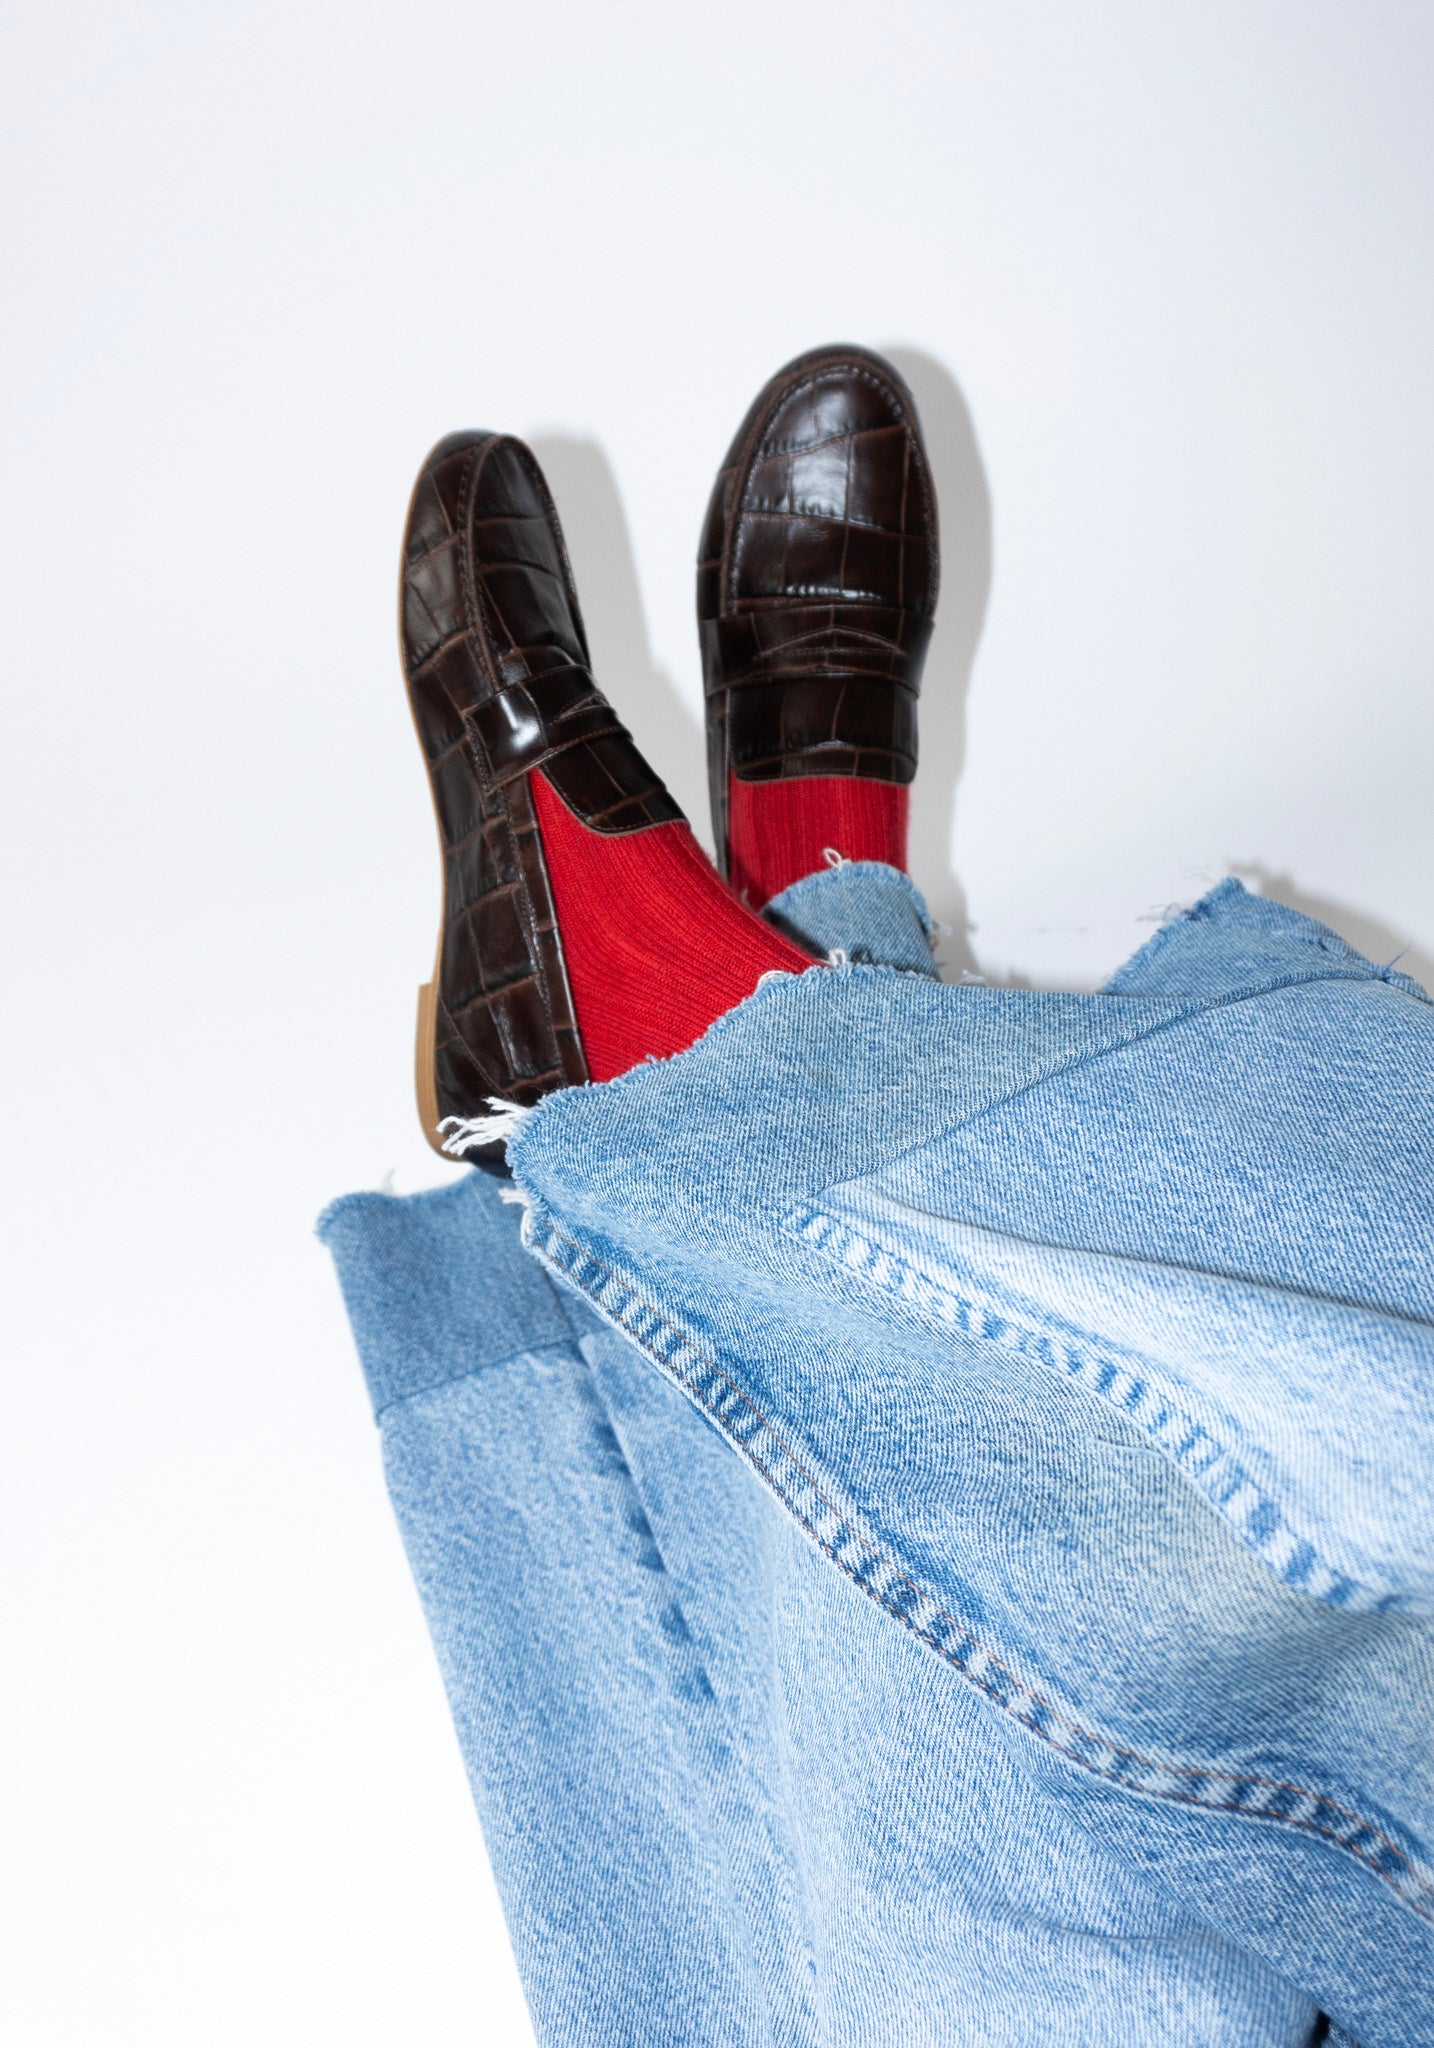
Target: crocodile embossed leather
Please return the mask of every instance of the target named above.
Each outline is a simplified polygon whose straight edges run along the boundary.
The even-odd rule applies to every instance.
[[[699,848],[688,823],[592,681],[581,617],[556,511],[532,452],[511,437],[465,433],[441,442],[422,470],[411,507],[405,543],[401,633],[411,702],[432,785],[444,857],[444,908],[434,980],[420,995],[417,1067],[420,1114],[430,1142],[445,1151],[443,1124],[484,1119],[492,1097],[527,1105],[563,1085],[611,1078],[643,1059],[682,1052],[771,971],[802,973],[811,957],[739,903]],[[450,1141],[467,1156],[496,1163],[502,1147],[470,1129]]]
[[[430,777],[443,854],[444,900],[434,980],[420,995],[418,1086],[420,1113],[429,1141],[441,1151],[440,1120],[482,1116],[491,1095],[525,1104],[588,1077],[528,777],[538,767],[582,824],[598,834],[624,834],[683,817],[592,680],[584,629],[558,517],[540,467],[524,444],[506,435],[464,431],[440,441],[423,466],[411,501],[402,554],[400,637],[411,706]]]
[[[939,555],[935,497],[913,398],[893,366],[855,345],[817,348],[786,365],[761,391],[737,433],[712,491],[699,554],[697,600],[705,684],[711,804],[719,863],[730,873],[729,782],[766,783],[801,777],[859,777],[898,786],[913,780],[917,756],[917,695],[938,597]]]

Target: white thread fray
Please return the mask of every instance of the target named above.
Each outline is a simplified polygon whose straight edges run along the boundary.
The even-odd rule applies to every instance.
[[[790,972],[786,970],[768,970],[761,974],[756,985],[757,990],[778,980],[792,978]]]
[[[820,851],[829,868],[835,870],[844,865],[851,864],[847,858],[836,847],[825,847]]]
[[[826,964],[832,968],[844,967],[850,964],[849,952],[844,948],[834,948],[826,955]]]
[[[499,1143],[507,1145],[532,1108],[491,1096],[487,1101],[491,1114],[474,1118],[446,1117],[439,1122],[438,1129],[443,1136],[443,1151],[451,1156],[460,1157],[470,1150]]]

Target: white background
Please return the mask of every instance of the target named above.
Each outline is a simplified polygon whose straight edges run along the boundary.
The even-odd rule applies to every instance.
[[[439,433],[490,424],[536,439],[566,516],[601,679],[695,816],[703,794],[691,561],[710,476],[758,383],[799,348],[848,336],[895,352],[923,400],[943,502],[947,595],[929,672],[916,866],[949,923],[949,968],[1085,988],[1231,865],[1383,957],[1434,974],[1434,17],[1425,3],[1227,0],[654,5],[443,1],[28,5],[3,22],[3,384],[7,1172],[5,1502],[5,2038],[19,2047],[522,2043],[527,2026],[431,1657],[386,1504],[354,1357],[312,1216],[344,1188],[439,1179],[410,1105],[412,1000],[432,956],[438,881],[431,817],[393,646],[397,545],[412,472]]]

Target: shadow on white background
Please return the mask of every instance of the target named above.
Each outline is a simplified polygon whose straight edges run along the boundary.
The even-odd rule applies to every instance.
[[[1416,0],[1358,12],[1328,0],[1111,0],[1083,9],[1037,0],[728,0],[722,15],[643,0],[605,7],[428,0],[366,11],[331,0],[156,0],[135,10],[69,0],[0,23],[0,166],[9,315],[0,334],[4,701],[6,1430],[0,1439],[8,1850],[0,2035],[30,2048],[521,2048],[531,2038],[438,1680],[388,1506],[351,1342],[312,1219],[346,1188],[443,1179],[413,1112],[413,998],[431,963],[440,884],[431,811],[397,666],[393,602],[405,499],[425,449],[451,428],[488,424],[535,440],[565,519],[600,678],[704,838],[708,833],[692,582],[712,476],[755,390],[785,359],[829,339],[887,348],[917,394],[941,499],[944,589],[924,687],[912,864],[949,932],[946,973],[1088,988],[1232,865],[1379,959],[1434,973],[1434,44]]]
[[[942,970],[949,979],[977,969],[969,943],[965,897],[951,861],[957,790],[965,759],[965,709],[992,581],[991,499],[970,412],[955,378],[932,354],[893,345],[883,350],[905,378],[917,401],[937,492],[941,526],[942,568],[937,624],[926,666],[920,710],[921,767],[912,796],[911,861],[934,916],[949,930],[942,947]],[[702,726],[672,676],[653,659],[628,521],[611,464],[595,441],[542,432],[531,443],[552,488],[569,546],[597,675],[645,754],[665,780],[710,851],[712,841]],[[694,583],[697,534],[693,534]]]

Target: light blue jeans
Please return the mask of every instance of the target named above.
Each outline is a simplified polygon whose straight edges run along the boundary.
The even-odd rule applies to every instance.
[[[540,2042],[791,2045],[795,2048],[1287,2048],[1324,2039],[1411,2048],[1434,2039],[1434,1008],[1409,979],[1361,959],[1326,929],[1227,883],[1162,930],[1098,997],[942,986],[931,976],[920,897],[892,870],[856,865],[800,883],[772,908],[788,927],[847,963],[771,980],[681,1057],[549,1098],[515,1130],[512,1186],[481,1173],[426,1196],[349,1195],[323,1218],[380,1423],[388,1481],[444,1673]]]

